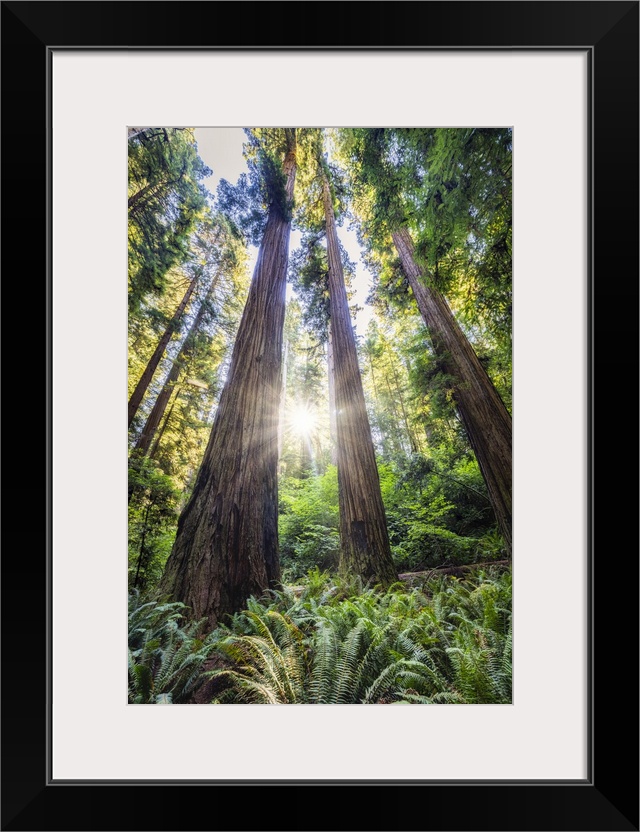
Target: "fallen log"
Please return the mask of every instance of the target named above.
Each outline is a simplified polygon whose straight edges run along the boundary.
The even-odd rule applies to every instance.
[[[441,567],[435,567],[429,570],[424,571],[401,573],[398,575],[400,581],[411,584],[418,582],[424,582],[434,577],[445,575],[457,577],[461,577],[469,572],[484,568],[499,567],[507,568],[512,564],[510,559],[503,560],[452,566],[445,565]]]

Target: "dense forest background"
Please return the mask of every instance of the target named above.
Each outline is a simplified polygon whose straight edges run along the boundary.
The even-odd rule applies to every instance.
[[[129,462],[129,701],[135,703],[503,703],[511,701],[511,458],[512,138],[510,128],[366,129],[255,128],[245,130],[246,173],[209,193],[204,183],[211,171],[199,155],[193,128],[131,128],[128,136]],[[340,239],[340,228],[354,228],[370,281],[366,330],[354,329],[356,264]],[[292,230],[300,243],[289,252]]]

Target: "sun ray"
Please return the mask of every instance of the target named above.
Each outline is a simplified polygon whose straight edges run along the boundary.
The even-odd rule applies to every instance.
[[[302,437],[309,437],[313,431],[317,423],[317,417],[307,403],[296,403],[289,410],[286,417],[286,421],[289,428],[295,435]]]

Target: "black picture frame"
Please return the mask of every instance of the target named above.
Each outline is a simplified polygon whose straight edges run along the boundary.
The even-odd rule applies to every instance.
[[[29,330],[46,332],[42,358],[28,370],[47,412],[47,431],[42,424],[43,406],[26,405],[24,364],[13,338],[4,381],[14,407],[16,390],[24,410],[8,429],[19,433],[26,455],[7,478],[18,509],[47,518],[40,538],[22,523],[17,545],[6,546],[3,561],[2,830],[163,830],[176,829],[311,830],[638,830],[638,599],[637,494],[624,479],[627,468],[636,475],[637,412],[628,406],[637,399],[638,221],[638,2],[374,2],[370,3],[186,2],[2,2],[2,49],[4,290],[15,289],[15,299],[4,304],[12,320],[29,320]],[[541,781],[407,782],[366,781],[190,783],[153,781],[55,783],[49,780],[50,622],[48,571],[51,539],[51,428],[50,237],[48,144],[50,107],[49,62],[54,48],[277,48],[332,48],[585,49],[590,55],[591,113],[589,206],[591,225],[590,304],[589,615],[590,691],[589,774],[584,782]],[[206,22],[213,6],[226,25],[208,30]],[[555,183],[550,198],[561,198],[561,183]],[[16,523],[12,511],[5,525],[9,533]]]

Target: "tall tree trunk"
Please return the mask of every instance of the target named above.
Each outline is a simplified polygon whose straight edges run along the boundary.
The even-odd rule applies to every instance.
[[[169,408],[161,428],[157,433],[148,453],[149,458],[155,459],[162,438],[166,430],[172,415],[176,403],[181,391],[178,387]]]
[[[159,394],[151,410],[140,435],[137,440],[132,453],[142,456],[146,455],[151,445],[172,394],[176,387],[182,365],[179,356],[173,363],[171,369]]]
[[[307,478],[312,474],[314,465],[313,446],[312,448],[311,434],[303,430],[300,436],[300,456],[299,477],[302,479]],[[301,405],[306,413],[311,413],[310,408],[311,404],[310,400],[306,398]]]
[[[418,447],[416,439],[410,424],[404,401],[404,397],[398,376],[397,369],[392,359],[389,364],[392,374],[398,402],[402,413],[402,417],[412,453],[416,453],[418,451]],[[390,387],[388,380],[386,384]]]
[[[333,350],[333,344],[331,332],[331,327],[329,327],[327,346],[328,384],[329,407],[330,411],[329,418],[331,458],[332,465],[337,465],[337,435],[336,412],[335,389],[335,368]]]
[[[512,422],[511,417],[475,352],[454,317],[446,301],[441,294],[423,283],[424,275],[422,268],[415,262],[413,242],[407,229],[403,228],[391,234],[416,300],[418,307],[428,331],[436,354],[443,359],[447,374],[454,379],[454,396],[458,411],[486,483],[490,500],[510,556],[512,547]]]
[[[136,588],[140,586],[140,573],[144,555],[144,547],[148,530],[148,520],[151,509],[153,505],[153,502],[149,502],[147,506],[143,523],[143,528],[139,550],[136,572],[133,587]]]
[[[375,428],[382,444],[383,454],[387,454],[388,450],[389,436],[383,425],[380,415],[382,411],[382,408],[378,391],[378,387],[374,370],[373,359],[371,352],[368,352],[369,364],[369,369],[373,392],[373,404],[374,402],[373,415]],[[391,441],[395,452],[396,447],[395,442]]]
[[[146,456],[157,431],[186,360],[193,350],[193,345],[206,311],[208,302],[212,297],[220,275],[219,268],[213,277],[205,299],[201,304],[168,375],[163,387],[154,404],[141,433],[134,447],[134,451],[140,456]]]
[[[323,196],[326,224],[332,342],[335,360],[335,392],[337,439],[337,458],[339,493],[341,551],[339,568],[342,573],[360,575],[363,579],[388,586],[398,578],[391,555],[385,514],[380,489],[379,477],[358,362],[355,338],[351,321],[328,178],[324,175]]]
[[[289,344],[287,340],[284,345],[282,380],[280,399],[279,416],[278,441],[278,458],[280,459],[282,455],[284,440],[284,432],[286,405],[287,385],[288,362]]]
[[[309,436],[302,436],[300,439],[300,463],[299,476],[301,480],[309,477],[313,470],[313,449],[311,444],[311,440]]]
[[[157,188],[162,184],[160,183],[149,182],[134,194],[128,198],[128,210],[129,212],[133,211],[138,203],[151,189]]]
[[[166,348],[179,323],[196,286],[199,276],[194,276],[172,318],[165,330],[133,392],[128,404],[128,427],[130,427]]]
[[[408,458],[409,454],[407,451],[406,445],[403,439],[400,427],[401,420],[396,405],[396,398],[393,390],[390,384],[387,373],[383,371],[383,378],[386,385],[389,396],[389,403],[391,411],[393,415],[394,429],[392,432],[392,442],[397,453],[398,451],[404,456]],[[410,452],[412,449],[411,440],[409,436]]]
[[[179,519],[176,539],[161,582],[161,589],[189,606],[195,618],[206,618],[209,627],[214,627],[224,614],[242,610],[251,595],[259,596],[268,588],[280,585],[280,572],[277,531],[278,511],[277,469],[278,461],[278,414],[282,378],[282,348],[290,224],[290,219],[275,202],[271,207],[247,300],[234,346],[228,377],[222,393],[207,448],[189,501]],[[295,131],[287,129],[288,148],[283,165],[288,200],[292,200],[296,168]]]

